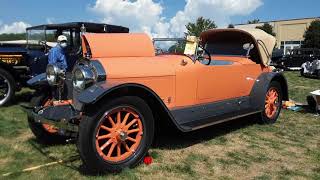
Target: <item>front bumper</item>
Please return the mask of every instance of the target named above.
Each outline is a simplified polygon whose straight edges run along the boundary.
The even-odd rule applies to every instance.
[[[23,106],[24,111],[27,112],[28,116],[32,118],[35,122],[43,124],[47,124],[52,125],[58,129],[59,134],[64,134],[62,135],[73,133],[77,133],[79,130],[79,124],[81,116],[81,113],[74,109],[72,105],[64,105],[60,106],[38,107],[29,107]]]

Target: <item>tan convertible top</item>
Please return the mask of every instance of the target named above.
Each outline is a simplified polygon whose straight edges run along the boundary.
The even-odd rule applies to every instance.
[[[258,29],[251,28],[245,29],[235,29],[229,28],[231,29],[214,29],[206,31],[201,34],[201,38],[204,44],[208,41],[214,41],[218,38],[221,42],[221,39],[226,38],[234,38],[234,41],[239,41],[248,43],[248,41],[249,41],[255,45],[255,50],[257,46],[258,48],[258,52],[256,52],[256,57],[263,65],[268,66],[270,62],[272,53],[276,43],[276,38],[271,35],[270,35],[262,30]]]

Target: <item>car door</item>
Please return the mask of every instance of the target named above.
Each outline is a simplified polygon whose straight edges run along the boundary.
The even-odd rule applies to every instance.
[[[238,98],[239,97],[246,96],[246,82],[245,75],[243,71],[242,66],[240,63],[233,61],[225,60],[221,60],[213,60],[209,65],[201,64],[201,68],[198,69],[197,94],[197,99],[198,103],[204,103],[221,101]]]

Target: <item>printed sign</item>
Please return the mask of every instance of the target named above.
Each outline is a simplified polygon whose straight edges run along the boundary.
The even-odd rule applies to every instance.
[[[189,55],[194,55],[196,51],[198,44],[198,38],[195,36],[187,36],[187,42],[185,48],[184,54]]]
[[[23,56],[21,55],[0,55],[0,61],[2,61],[4,63],[12,65],[16,65],[22,60]]]

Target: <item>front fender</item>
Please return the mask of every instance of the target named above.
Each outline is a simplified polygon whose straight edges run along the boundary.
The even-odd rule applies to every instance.
[[[120,83],[108,83],[102,82],[99,84],[94,85],[77,95],[76,96],[76,100],[80,103],[74,107],[81,112],[85,106],[91,106],[103,100],[103,98],[123,96],[137,96],[145,100],[151,108],[156,114],[160,114],[164,116],[163,120],[164,119],[170,120],[174,123],[176,127],[182,131],[188,131],[188,129],[185,129],[178,124],[171,112],[165,104],[157,94],[151,89],[145,86],[140,84],[130,83],[124,83],[126,84]],[[97,108],[97,106],[94,107]]]
[[[109,93],[114,92],[121,89],[134,87],[135,88],[139,88],[144,90],[156,97],[157,97],[158,100],[162,102],[160,96],[159,98],[157,94],[150,89],[142,85],[133,83],[124,83],[126,84],[120,83],[108,83],[102,82],[94,85],[82,92],[77,96],[77,100],[85,105],[90,104],[94,104],[102,98],[109,94]]]
[[[48,85],[47,79],[46,77],[46,73],[41,73],[43,74],[40,74],[27,81],[27,84],[31,87],[46,85]]]

